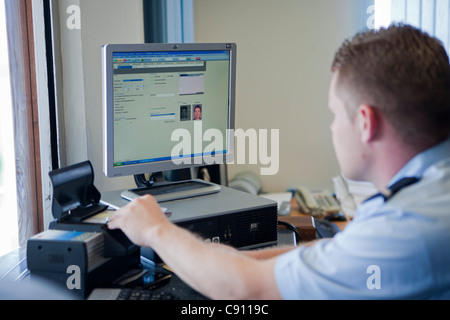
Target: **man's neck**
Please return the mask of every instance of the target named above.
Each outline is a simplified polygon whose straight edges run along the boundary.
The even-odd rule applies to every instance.
[[[429,147],[416,148],[406,146],[403,143],[393,140],[386,143],[379,143],[373,154],[375,154],[372,173],[370,180],[379,190],[381,190],[387,187],[389,183],[400,170],[415,156],[428,148]]]

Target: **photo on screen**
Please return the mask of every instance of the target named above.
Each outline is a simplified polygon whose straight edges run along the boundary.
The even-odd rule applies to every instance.
[[[193,111],[194,115],[193,116],[193,120],[202,120],[203,113],[203,109],[201,104],[197,104],[193,106]]]
[[[180,121],[190,121],[191,119],[191,106],[189,105],[183,105],[181,106],[180,107]]]

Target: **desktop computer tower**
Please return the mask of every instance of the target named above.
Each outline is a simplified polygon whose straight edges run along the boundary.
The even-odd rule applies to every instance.
[[[207,241],[229,245],[239,249],[246,250],[277,245],[278,239],[278,221],[277,202],[226,187],[222,186],[220,192],[201,196],[159,203],[162,208],[166,208],[170,220],[179,226],[197,234]],[[102,193],[102,202],[117,208],[128,204],[127,200],[121,198],[121,190]]]

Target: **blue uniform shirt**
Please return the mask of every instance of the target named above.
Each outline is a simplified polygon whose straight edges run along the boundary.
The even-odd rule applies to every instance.
[[[362,204],[358,209],[353,220],[348,223],[344,231],[339,233],[332,239],[324,240],[310,247],[299,247],[279,257],[275,267],[275,276],[279,290],[284,299],[450,299],[450,139],[418,155],[408,162],[393,178],[390,185],[406,177],[414,177],[421,178],[420,182],[404,188],[386,202],[383,197],[376,197]]]

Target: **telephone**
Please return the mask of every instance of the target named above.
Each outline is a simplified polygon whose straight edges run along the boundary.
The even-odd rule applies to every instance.
[[[315,216],[319,216],[335,212],[339,212],[341,210],[339,204],[329,191],[325,190],[317,191],[311,191],[307,188],[302,186],[296,189],[295,194],[295,198],[301,212]]]

